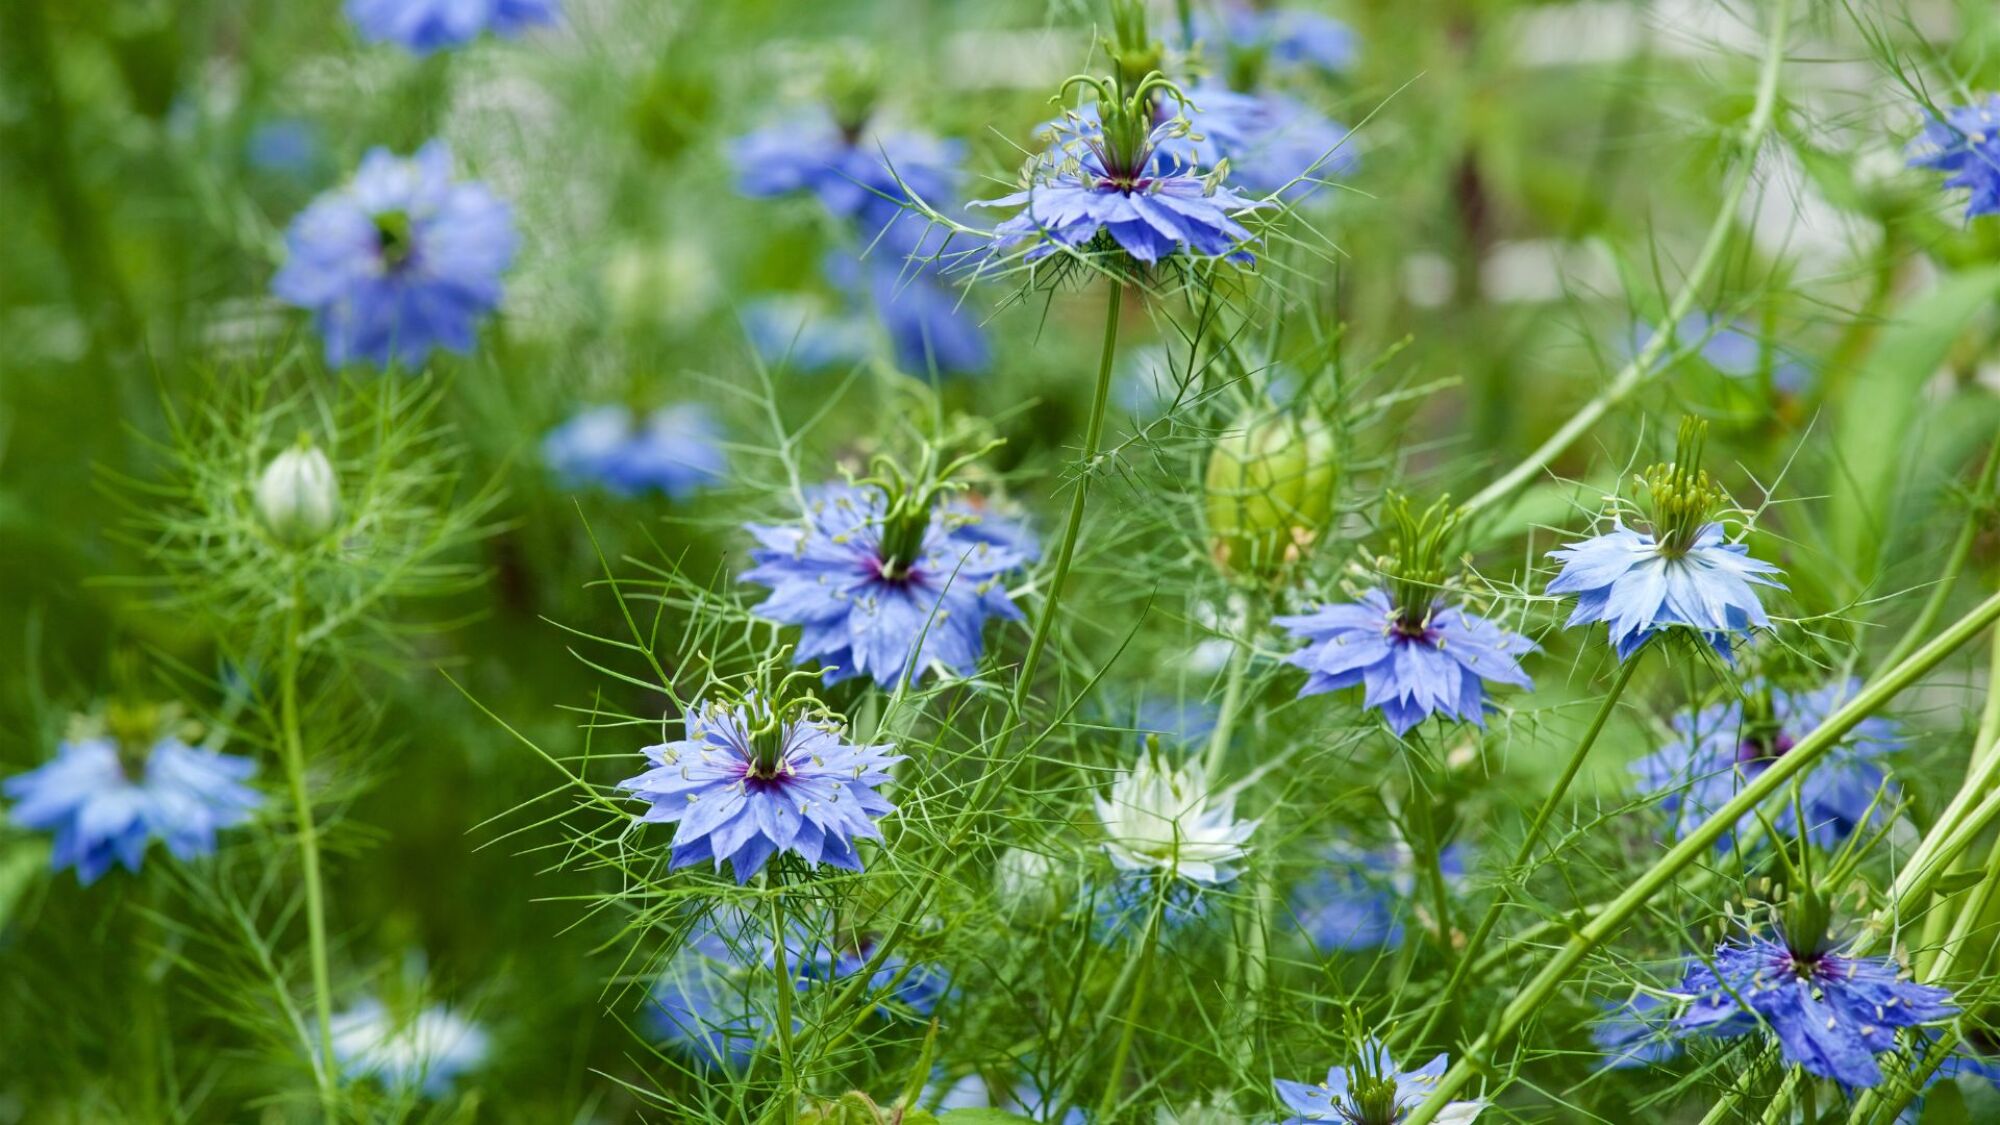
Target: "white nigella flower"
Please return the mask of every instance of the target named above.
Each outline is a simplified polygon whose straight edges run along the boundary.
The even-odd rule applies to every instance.
[[[1235,874],[1230,865],[1247,855],[1246,842],[1258,823],[1234,819],[1234,796],[1211,796],[1198,765],[1174,767],[1149,750],[1131,770],[1116,777],[1108,794],[1095,797],[1095,807],[1104,831],[1106,851],[1121,870],[1161,875],[1212,886],[1230,880]]]
[[[262,473],[254,490],[258,512],[273,536],[289,547],[303,547],[328,534],[339,516],[340,498],[336,476],[326,455],[306,440],[277,454]]]
[[[333,1053],[343,1072],[351,1079],[373,1076],[390,1089],[417,1088],[431,1098],[444,1095],[457,1075],[480,1066],[489,1050],[486,1030],[441,1005],[429,1007],[404,1020],[378,1000],[369,997],[332,1017]]]

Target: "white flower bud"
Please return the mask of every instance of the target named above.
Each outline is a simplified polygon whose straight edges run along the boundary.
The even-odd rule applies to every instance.
[[[274,537],[288,547],[301,548],[316,541],[331,531],[341,507],[338,486],[331,464],[323,452],[308,442],[287,449],[272,460],[259,479],[255,492],[257,511]]]

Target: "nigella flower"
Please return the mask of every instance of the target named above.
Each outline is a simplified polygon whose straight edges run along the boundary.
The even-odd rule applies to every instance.
[[[718,872],[728,860],[739,883],[747,883],[775,853],[790,852],[813,864],[824,863],[848,870],[861,870],[855,841],[882,838],[876,821],[894,808],[876,789],[889,779],[888,767],[902,759],[890,744],[856,745],[845,741],[843,729],[827,720],[780,713],[766,700],[751,694],[735,705],[696,702],[685,713],[683,738],[644,749],[653,768],[618,785],[652,807],[638,818],[640,822],[677,824],[670,865],[675,868],[710,860]]]
[[[444,1096],[458,1076],[483,1064],[490,1043],[486,1031],[443,1005],[434,1005],[406,1017],[391,1012],[380,1000],[368,998],[331,1017],[332,1053],[343,1074],[351,1081],[372,1077],[392,1091],[416,1089],[432,1099]]]
[[[869,293],[887,331],[900,371],[924,377],[952,374],[976,374],[988,369],[991,359],[989,343],[974,310],[966,304],[964,294],[936,279],[936,267],[911,263],[900,267],[881,259],[868,262]]]
[[[1967,220],[1983,215],[2000,213],[2000,95],[1991,95],[1982,103],[1948,109],[1942,120],[1930,116],[1920,136],[1911,145],[1910,166],[1949,174],[1943,185],[1949,189],[1965,188],[1969,193],[1965,215]]]
[[[461,354],[471,349],[476,322],[498,305],[503,292],[500,277],[513,258],[517,241],[509,208],[482,183],[453,181],[450,152],[442,142],[432,141],[408,159],[379,148],[371,150],[350,182],[321,196],[293,221],[286,234],[287,260],[272,281],[273,292],[284,301],[313,312],[329,365],[361,360],[380,366],[421,364],[435,346]]]
[[[1662,630],[1678,627],[1693,630],[1727,657],[1731,636],[1770,624],[1753,586],[1784,587],[1768,576],[1779,572],[1776,566],[1750,557],[1746,545],[1726,541],[1722,525],[1709,519],[1723,496],[1698,467],[1706,423],[1684,421],[1675,462],[1656,465],[1644,476],[1655,510],[1652,530],[1641,532],[1614,520],[1613,530],[1550,552],[1564,567],[1546,588],[1550,595],[1575,594],[1579,600],[1567,623],[1572,626],[1603,620],[1622,660]]]
[[[1629,1069],[1666,1061],[1677,1053],[1678,1047],[1667,1035],[1671,1020],[1669,1005],[1656,996],[1642,993],[1623,1003],[1605,1005],[1605,1014],[1590,1027],[1593,1044],[1607,1057],[1603,1065],[1606,1069]]]
[[[1673,819],[1676,838],[1684,838],[1824,721],[1861,687],[1852,679],[1810,691],[1792,692],[1756,680],[1743,686],[1743,697],[1673,717],[1674,738],[1659,751],[1632,764],[1644,793],[1661,798],[1661,808]],[[1767,814],[1774,829],[1788,836],[1800,835],[1799,814],[1806,816],[1804,836],[1819,847],[1832,848],[1878,815],[1890,815],[1898,802],[1899,788],[1887,777],[1878,759],[1903,747],[1900,728],[1893,720],[1873,715],[1852,728],[1797,784],[1797,795],[1774,805]],[[1757,824],[1757,814],[1748,814],[1736,829],[1745,832]],[[1729,849],[1732,839],[1724,835],[1717,847]]]
[[[1201,140],[1190,142],[1198,168],[1214,169],[1227,159],[1231,181],[1257,194],[1281,193],[1287,198],[1303,198],[1325,181],[1352,170],[1356,160],[1348,130],[1295,99],[1276,92],[1243,93],[1217,83],[1202,83],[1190,90],[1189,125]]]
[[[804,520],[797,526],[747,525],[760,545],[750,553],[756,564],[742,579],[771,588],[771,596],[753,610],[768,619],[803,627],[796,660],[821,662],[829,683],[865,674],[887,689],[937,663],[959,676],[972,674],[982,650],[982,628],[989,617],[1017,620],[1020,616],[1001,580],[1028,561],[1023,555],[966,531],[975,519],[937,499],[935,485],[867,483],[859,485],[825,485],[809,492]]]
[[[767,924],[758,918],[731,913],[702,922],[671,957],[650,993],[643,1016],[655,1036],[703,1063],[740,1071],[759,1049],[771,1041],[777,1024],[775,958]],[[804,990],[810,983],[803,973],[813,954],[800,933],[787,936],[786,967],[794,991]]]
[[[1405,937],[1405,917],[1415,903],[1416,859],[1410,848],[1400,841],[1368,851],[1341,840],[1324,851],[1323,861],[1294,891],[1291,902],[1294,919],[1315,948],[1323,952],[1399,949]],[[1449,886],[1455,889],[1463,883],[1469,867],[1470,850],[1456,841],[1442,849],[1439,864]]]
[[[999,251],[1028,243],[1027,260],[1038,259],[1065,247],[1074,250],[1119,248],[1139,263],[1154,264],[1177,253],[1218,256],[1245,263],[1253,260],[1245,246],[1253,237],[1237,219],[1263,205],[1239,194],[1216,175],[1197,177],[1188,157],[1168,144],[1187,136],[1189,125],[1180,115],[1156,125],[1155,90],[1180,101],[1180,91],[1154,76],[1128,95],[1102,79],[1071,79],[1099,90],[1095,122],[1073,116],[1068,125],[1076,143],[1061,143],[1030,161],[1022,190],[996,199],[974,202],[976,206],[1022,209],[995,228]]]
[[[767,198],[810,192],[837,218],[856,222],[863,244],[886,243],[898,258],[916,249],[929,225],[904,207],[915,197],[940,210],[952,204],[964,146],[920,133],[867,129],[867,123],[841,123],[825,110],[807,109],[782,122],[747,134],[730,144],[729,155],[741,193],[752,198]]]
[[[655,489],[675,499],[683,499],[721,479],[727,468],[726,456],[719,443],[720,429],[709,409],[696,403],[659,407],[640,420],[628,407],[613,404],[586,408],[547,435],[542,444],[544,459],[558,475],[572,482],[595,482],[616,495],[631,496]]]
[[[753,349],[766,364],[806,374],[850,369],[866,361],[873,350],[871,326],[862,315],[851,310],[828,307],[826,302],[804,295],[761,297],[745,305],[742,314],[744,327]]]
[[[553,23],[557,17],[556,0],[347,0],[346,8],[363,39],[372,42],[392,41],[419,55],[465,45],[487,31],[509,38],[531,27]]]
[[[1714,318],[1702,313],[1690,313],[1673,328],[1674,339],[1682,345],[1704,340],[1700,350],[1702,359],[1722,374],[1738,380],[1759,375],[1765,363],[1765,347],[1741,320],[1718,328]],[[1780,347],[1772,350],[1770,378],[1775,389],[1793,394],[1805,391],[1812,378],[1809,367]],[[1650,343],[1656,333],[1654,327],[1642,321],[1633,326],[1628,354],[1636,354]]]
[[[1356,47],[1354,33],[1344,24],[1329,16],[1302,8],[1277,8],[1235,0],[1226,0],[1220,6],[1220,20],[1201,18],[1197,25],[1197,39],[1218,42],[1232,52],[1262,58],[1286,66],[1312,67],[1332,71],[1346,70],[1352,64]]]
[[[1399,1072],[1385,1045],[1372,1037],[1363,1044],[1352,1066],[1331,1066],[1324,1082],[1315,1084],[1278,1080],[1274,1082],[1278,1099],[1295,1114],[1287,1125],[1309,1122],[1335,1122],[1344,1125],[1395,1125],[1430,1094],[1448,1067],[1448,1057],[1442,1053],[1412,1072]],[[1478,1117],[1487,1104],[1482,1101],[1448,1103],[1433,1119],[1441,1125],[1466,1125]]]
[[[1358,602],[1325,605],[1308,614],[1276,617],[1273,622],[1308,644],[1287,660],[1310,673],[1299,697],[1363,686],[1363,707],[1376,709],[1399,736],[1433,713],[1483,726],[1488,682],[1533,688],[1517,658],[1535,649],[1534,643],[1440,597],[1447,577],[1446,556],[1460,516],[1443,498],[1419,514],[1406,496],[1391,493],[1383,504],[1389,551],[1376,562],[1388,585],[1362,594]]]
[[[1744,1034],[1766,1025],[1777,1035],[1783,1058],[1815,1075],[1836,1080],[1851,1088],[1875,1086],[1883,1077],[1874,1056],[1896,1049],[1896,1030],[1944,1020],[1958,1012],[1947,990],[1904,979],[1896,963],[1884,958],[1853,957],[1824,948],[1824,942],[1794,944],[1756,934],[1717,947],[1712,964],[1697,961],[1688,967],[1680,990],[1692,998],[1675,1023],[1677,1030],[1728,1037]]]
[[[878,1011],[885,1016],[928,1018],[952,992],[951,976],[940,967],[926,963],[913,964],[903,957],[893,954],[885,958],[869,979],[869,992],[879,994]],[[837,952],[823,951],[809,971],[815,978],[842,980],[862,971],[875,952],[874,941],[865,941],[857,948]]]
[[[8,814],[16,826],[53,832],[52,869],[75,868],[79,882],[88,886],[117,862],[136,874],[151,840],[161,839],[173,856],[184,861],[214,852],[218,830],[246,823],[262,804],[262,795],[243,783],[256,771],[253,759],[190,747],[172,734],[158,734],[156,722],[146,721],[119,735],[82,737],[61,742],[56,758],[36,769],[6,779],[0,790],[15,803]],[[122,725],[114,710],[113,728]]]
[[[1119,871],[1212,887],[1234,878],[1234,865],[1248,855],[1247,841],[1259,823],[1235,819],[1233,795],[1211,793],[1198,763],[1174,766],[1151,750],[1142,753],[1132,768],[1117,775],[1107,791],[1093,798],[1106,852]]]

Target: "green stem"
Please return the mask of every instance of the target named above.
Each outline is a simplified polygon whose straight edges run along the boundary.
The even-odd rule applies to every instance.
[[[1241,707],[1242,697],[1255,638],[1262,627],[1262,598],[1256,598],[1245,615],[1244,634],[1233,647],[1228,669],[1224,695],[1214,728],[1211,734],[1204,761],[1206,779],[1212,791],[1220,780],[1223,765]]]
[[[1110,1122],[1119,1102],[1123,1076],[1137,1030],[1139,1017],[1146,996],[1157,945],[1158,930],[1165,903],[1163,888],[1155,896],[1155,902],[1149,917],[1138,968],[1127,1007],[1122,1027],[1095,1116],[1097,1121]]]
[[[1746,158],[1730,182],[1698,256],[1666,311],[1662,325],[1676,325],[1692,310],[1701,290],[1725,254],[1738,209],[1754,170],[1753,158],[1773,125],[1777,101],[1777,84],[1784,57],[1785,33],[1790,19],[1790,0],[1776,0],[1754,107],[1743,133],[1741,150]],[[1669,346],[1670,331],[1661,330],[1632,357],[1607,386],[1521,462],[1471,498],[1462,509],[1467,517],[1509,497],[1534,479],[1613,408],[1662,373],[1665,367],[1656,363]]]
[[[1406,1125],[1427,1125],[1491,1058],[1494,1050],[1544,1007],[1570,973],[1688,867],[1707,857],[1717,842],[1764,801],[1814,765],[1851,730],[2000,617],[2000,593],[1990,597],[1896,667],[1874,680],[1679,842],[1581,928],[1499,1014],[1490,1028],[1462,1054],[1408,1119]]]
[[[1532,873],[1528,868],[1540,839],[1603,729],[1638,665],[1643,649],[1621,663],[1609,691],[1573,751],[1565,768],[1541,806],[1525,837],[1517,849],[1511,869],[1523,885]],[[1415,1041],[1424,1043],[1445,1011],[1450,1009],[1475,964],[1473,955],[1460,960]],[[1483,948],[1506,905],[1505,895],[1497,895],[1484,913],[1467,946],[1468,951],[1475,953]]]
[[[778,1100],[776,1119],[789,1125],[795,1120],[798,1100],[797,1074],[793,1048],[792,1023],[792,1002],[794,989],[787,965],[782,891],[778,891],[772,898],[772,934],[773,962],[777,983],[777,1013],[776,1028],[781,1070],[781,1088]]]
[[[280,672],[280,702],[283,757],[297,824],[306,901],[309,953],[318,1041],[314,1068],[324,1121],[336,1121],[335,1066],[331,1025],[332,994],[324,893],[318,833],[308,783],[299,704],[299,684],[302,662],[301,636],[305,585],[296,568],[292,578]]]
[[[1969,558],[1984,516],[1984,508],[1991,496],[2000,462],[2000,433],[1996,435],[1971,501],[1970,510],[1948,557],[1945,570],[1934,585],[1920,613],[1883,662],[1883,666],[1892,666],[1908,655],[1935,625]]]

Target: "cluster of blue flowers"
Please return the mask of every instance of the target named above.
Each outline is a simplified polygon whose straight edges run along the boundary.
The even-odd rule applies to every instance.
[[[616,495],[631,496],[653,491],[681,500],[724,479],[728,461],[721,446],[720,427],[710,410],[697,403],[661,407],[641,417],[624,405],[608,404],[586,408],[547,435],[542,446],[544,461],[565,481],[594,483]]]

